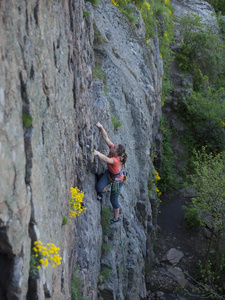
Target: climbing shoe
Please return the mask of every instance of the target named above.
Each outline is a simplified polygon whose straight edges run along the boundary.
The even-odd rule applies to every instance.
[[[113,224],[118,222],[119,220],[120,222],[120,218],[116,219],[118,220],[111,219],[110,224]]]
[[[104,193],[99,193],[97,196],[97,200],[102,200],[102,199],[104,195]]]

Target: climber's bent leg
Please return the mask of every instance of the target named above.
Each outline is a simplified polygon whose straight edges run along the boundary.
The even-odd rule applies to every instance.
[[[118,192],[113,191],[113,188],[111,188],[111,195],[110,200],[114,210],[114,220],[118,220],[119,214],[119,209],[120,207],[118,199],[119,199],[119,195],[123,185],[123,182],[120,182],[119,184],[119,188]]]
[[[98,182],[96,186],[96,189],[98,193],[105,193],[108,191],[104,188],[110,183],[108,176],[108,172],[106,171],[103,175]]]

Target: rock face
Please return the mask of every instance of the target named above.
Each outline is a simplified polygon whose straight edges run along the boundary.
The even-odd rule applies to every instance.
[[[156,217],[156,205],[154,195],[149,199],[148,192],[148,185],[152,146],[157,133],[161,109],[160,101],[162,68],[157,39],[152,40],[152,45],[148,47],[143,38],[143,23],[140,31],[132,26],[113,4],[103,1],[93,9],[90,3],[84,4],[82,0],[62,1],[29,1],[21,0],[14,2],[3,0],[0,4],[1,73],[0,82],[0,167],[1,171],[0,192],[0,262],[2,273],[0,280],[0,299],[69,299],[71,279],[75,265],[79,265],[80,275],[84,283],[84,293],[87,299],[140,299],[146,297],[145,278],[145,268],[149,268],[152,262],[152,234],[154,230],[153,221]],[[107,149],[103,143],[98,129],[95,125],[98,120],[102,123],[113,142],[125,144],[128,155],[127,169],[129,174],[128,183],[124,188],[120,199],[121,205],[121,222],[112,226],[107,234],[102,235],[101,212],[105,206],[111,207],[107,198],[101,203],[97,201],[95,188],[96,176],[102,172],[106,166],[92,156],[93,147],[105,153]],[[62,264],[54,269],[49,266],[40,270],[38,278],[29,276],[29,264],[33,242],[38,239],[45,244],[50,242],[61,248]],[[77,186],[85,192],[84,201],[87,212],[62,227],[63,214],[69,218],[70,184]],[[104,43],[93,45],[94,38],[93,19],[95,19],[95,27],[104,37]],[[104,81],[93,77],[93,64],[99,64],[104,75]],[[111,113],[123,124],[115,134],[111,119]],[[102,242],[111,245],[108,253],[102,252]],[[104,268],[108,268],[110,276],[101,280]],[[84,9],[88,12],[84,19]]]
[[[171,4],[172,4],[175,10],[175,15],[178,17],[182,17],[186,15],[189,12],[193,13],[202,17],[203,21],[206,25],[216,21],[216,17],[211,15],[216,12],[213,8],[207,1],[203,0],[171,0]]]

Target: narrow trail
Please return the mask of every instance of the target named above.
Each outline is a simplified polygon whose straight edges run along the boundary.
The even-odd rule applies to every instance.
[[[157,248],[159,252],[158,256],[162,256],[171,248],[175,248],[183,252],[184,256],[181,262],[182,269],[187,270],[190,274],[194,276],[196,271],[196,267],[199,260],[203,260],[205,250],[207,246],[207,240],[203,234],[202,230],[188,229],[184,218],[185,212],[182,206],[188,204],[189,199],[185,197],[179,191],[176,193],[168,193],[162,197],[159,209],[160,213],[158,215],[158,224],[159,228],[158,233]]]

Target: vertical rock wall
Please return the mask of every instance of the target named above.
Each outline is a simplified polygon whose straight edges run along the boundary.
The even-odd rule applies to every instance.
[[[1,180],[0,187],[1,193],[0,227],[1,237],[0,242],[1,270],[3,265],[3,275],[0,280],[1,286],[0,299],[25,299],[27,293],[28,283],[31,242],[39,238],[44,244],[51,242],[60,247],[63,260],[62,266],[55,270],[49,267],[39,273],[41,279],[35,282],[37,295],[29,294],[29,299],[43,299],[49,294],[55,299],[68,298],[70,293],[69,288],[71,274],[74,256],[70,253],[75,242],[74,229],[74,223],[67,227],[62,227],[62,214],[68,215],[68,208],[70,197],[70,184],[78,184],[77,174],[83,174],[83,161],[85,161],[85,149],[80,156],[79,133],[84,139],[90,127],[92,115],[92,66],[93,56],[92,43],[93,37],[92,26],[83,19],[83,13],[84,5],[83,1],[22,1],[1,1],[0,6],[1,72],[0,83],[1,99],[0,103],[1,141],[0,146]],[[61,290],[61,274],[66,276]]]
[[[150,200],[148,193],[148,184],[151,161],[150,155],[158,127],[161,110],[160,102],[162,67],[157,40],[153,40],[149,47],[140,32],[128,22],[115,6],[103,1],[94,10],[89,2],[85,6],[83,1],[24,0],[11,1],[1,0],[0,5],[0,23],[1,55],[0,72],[0,168],[1,172],[0,191],[0,262],[2,273],[0,280],[0,299],[70,299],[70,284],[75,265],[80,265],[80,274],[85,284],[84,292],[87,299],[140,299],[146,297],[145,278],[145,268],[150,266],[152,255],[152,243],[153,221],[151,200],[155,203],[154,195]],[[111,226],[107,235],[102,235],[101,212],[105,206],[111,207],[108,199],[104,199],[102,203],[97,202],[95,188],[96,176],[104,170],[105,165],[92,157],[92,151],[94,147],[106,153],[107,149],[103,143],[98,129],[94,126],[98,120],[103,124],[113,142],[120,142],[126,145],[129,157],[127,165],[129,179],[120,199],[121,205],[121,223]],[[62,265],[54,269],[50,267],[40,269],[38,279],[29,278],[29,266],[32,243],[37,239],[46,244],[50,242],[61,248]],[[77,186],[85,192],[84,203],[88,211],[62,227],[63,214],[69,217],[70,184]],[[105,37],[105,42],[99,45],[94,44],[95,55],[93,51],[93,18],[96,28]],[[94,57],[105,75],[104,81],[92,77]],[[123,124],[115,134],[111,120],[111,113]],[[102,280],[99,276],[105,267],[110,270],[109,278]],[[102,253],[102,241],[110,245],[110,252]],[[83,19],[84,8],[90,13]]]

